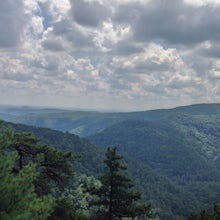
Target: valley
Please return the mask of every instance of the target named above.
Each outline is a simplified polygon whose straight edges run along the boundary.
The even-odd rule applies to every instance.
[[[64,151],[70,151],[80,156],[76,161],[74,165],[77,172],[91,176],[97,177],[103,169],[104,152],[108,146],[117,146],[118,152],[125,156],[125,160],[128,165],[128,172],[134,179],[137,184],[137,188],[143,192],[143,199],[151,202],[158,212],[161,219],[186,219],[190,212],[197,211],[203,208],[210,208],[213,203],[219,202],[220,192],[220,104],[201,104],[170,109],[165,109],[140,112],[112,113],[76,111],[57,109],[43,109],[15,108],[10,111],[6,108],[0,108],[0,114],[2,119],[8,121],[3,123],[8,126],[12,126],[16,131],[23,132],[31,132],[44,142],[57,149]]]

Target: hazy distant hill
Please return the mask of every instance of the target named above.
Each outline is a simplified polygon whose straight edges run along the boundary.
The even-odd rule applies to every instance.
[[[0,118],[13,122],[42,127],[46,127],[62,131],[68,131],[75,134],[82,136],[88,136],[102,131],[110,126],[123,121],[130,120],[141,120],[152,121],[159,120],[181,113],[181,114],[202,115],[216,115],[220,114],[220,104],[197,104],[199,105],[194,105],[169,109],[155,110],[138,112],[120,113],[108,113],[89,111],[69,111],[54,109],[37,109],[36,111],[29,109],[21,109],[22,114],[18,115],[13,115],[12,114],[10,118],[11,111],[7,111],[8,117],[3,117],[0,110]],[[18,108],[17,112],[20,110]]]
[[[11,121],[15,120],[15,118],[31,116],[38,114],[47,114],[64,112],[68,112],[68,110],[59,109],[55,108],[47,108],[37,107],[21,106],[21,107],[9,105],[0,105],[0,118],[3,120],[7,120]]]

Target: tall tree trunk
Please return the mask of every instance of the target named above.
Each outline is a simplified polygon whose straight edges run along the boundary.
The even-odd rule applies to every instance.
[[[112,205],[113,195],[113,175],[111,175],[110,190],[110,196],[109,200],[110,198],[109,203],[109,211],[108,216],[109,214],[108,220],[112,220],[112,209],[113,203]]]
[[[21,151],[19,150],[18,149],[19,159],[19,169],[21,170],[23,167],[23,162],[22,159],[23,161],[23,156]]]

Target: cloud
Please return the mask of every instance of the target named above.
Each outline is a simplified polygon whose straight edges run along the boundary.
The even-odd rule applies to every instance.
[[[220,17],[219,13],[220,5],[216,0],[198,0],[194,2],[186,0],[169,1],[165,0],[122,0],[55,0],[51,1],[41,0],[23,0],[12,1],[8,0],[0,2],[0,102],[7,102],[19,104],[50,105],[74,107],[104,108],[134,110],[169,107],[200,102],[220,102],[220,52]]]
[[[220,58],[220,42],[212,41],[213,42],[209,41],[207,41],[203,43],[196,48],[196,52],[199,56],[199,54],[207,58],[216,58],[216,59]]]
[[[72,8],[72,10],[71,10],[74,20],[79,24],[83,26],[94,27],[96,27],[102,23],[108,16],[109,11],[107,9],[104,5],[97,1],[76,0],[71,0]]]
[[[206,5],[219,5],[220,3],[218,0],[193,0],[195,1],[188,0],[184,0],[184,3],[186,3],[190,5],[192,5],[196,7],[200,7]]]
[[[220,13],[219,15],[220,5],[204,5],[195,8],[194,6],[181,1],[157,0],[145,4],[137,3],[122,4],[115,15],[116,22],[131,23],[134,38],[139,41],[154,41],[159,39],[171,45],[178,45],[178,44],[186,46],[202,42],[208,40],[218,40],[220,33]]]
[[[8,0],[6,1],[0,1],[0,33],[1,31],[0,38],[0,48],[10,48],[18,46],[22,39],[23,35],[24,28],[26,24],[26,18],[27,18],[24,12],[23,4],[22,0],[12,1],[14,0]]]
[[[54,36],[54,39],[46,40],[44,40],[42,45],[43,45],[44,48],[55,52],[63,51],[64,50],[64,46],[62,40],[59,38],[55,38]]]

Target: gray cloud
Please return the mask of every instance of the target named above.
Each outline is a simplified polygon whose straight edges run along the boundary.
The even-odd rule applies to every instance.
[[[206,57],[214,58],[219,59],[220,57],[220,42],[211,42],[213,43],[209,43],[211,44],[206,46],[208,47],[203,47],[198,49],[197,53]]]
[[[75,23],[71,23],[71,21],[67,19],[64,19],[60,21],[55,23],[53,29],[52,33],[48,33],[51,34],[51,35],[46,42],[46,45],[43,46],[47,46],[48,49],[50,48],[53,49],[52,47],[48,47],[49,46],[55,46],[54,43],[58,48],[62,45],[57,45],[58,42],[55,43],[53,37],[54,38],[56,38],[56,36],[59,36],[70,42],[72,45],[72,49],[79,48],[82,50],[84,49],[82,48],[94,47],[94,44],[92,36],[88,33],[83,32]]]
[[[43,45],[44,48],[55,52],[63,51],[64,49],[64,47],[61,40],[57,39],[51,39],[43,41],[42,45]]]
[[[23,2],[22,0],[15,0],[17,1],[10,0],[6,0],[4,1],[0,1],[0,47],[7,48],[14,47],[18,46],[21,40],[25,23],[26,18],[24,13]]]
[[[115,15],[116,22],[131,23],[133,33],[136,40],[141,41],[153,41],[159,39],[163,40],[167,43],[173,45],[179,44],[184,45],[191,45],[202,42],[206,40],[220,40],[220,6],[209,6],[195,7],[191,5],[184,3],[183,0],[174,1],[164,0],[156,0],[146,4],[145,5],[141,4],[133,3],[121,5]]]
[[[83,26],[96,27],[102,23],[108,16],[108,12],[109,13],[106,7],[98,2],[99,1],[91,1],[93,2],[82,0],[71,0],[72,8],[71,12],[72,12],[74,20],[79,24]]]
[[[135,44],[134,41],[132,44],[131,40],[133,39],[128,39],[127,41],[123,40],[118,42],[113,49],[112,54],[115,55],[123,55],[121,56],[126,55],[124,56],[130,55],[135,53],[139,53],[143,51],[143,49],[142,45]]]

